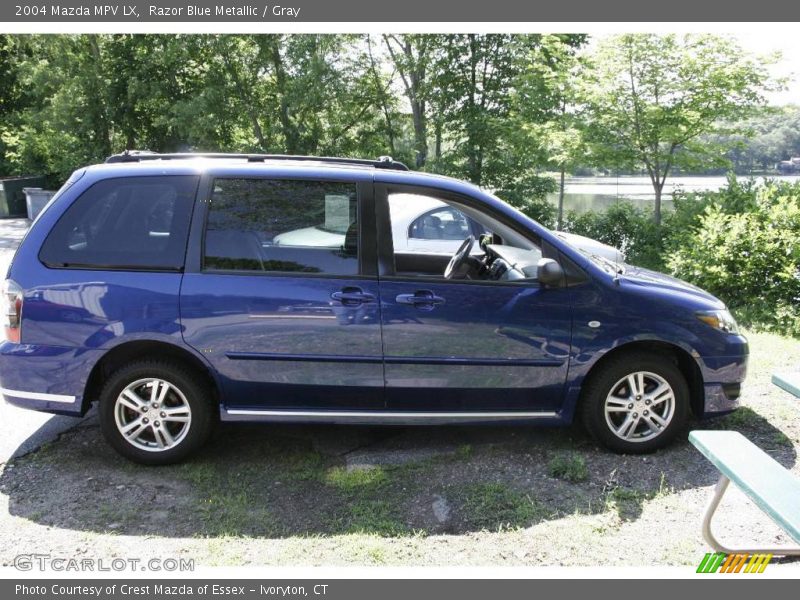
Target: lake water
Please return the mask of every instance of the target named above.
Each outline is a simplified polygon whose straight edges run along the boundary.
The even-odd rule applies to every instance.
[[[600,176],[596,177],[567,177],[565,188],[565,213],[572,211],[583,213],[591,210],[600,211],[619,201],[628,201],[640,207],[652,207],[654,202],[654,193],[649,178],[645,176]],[[668,209],[672,208],[672,194],[674,190],[681,189],[686,192],[712,190],[717,190],[726,185],[727,179],[723,176],[676,176],[668,178],[665,184],[662,197],[663,208]],[[800,180],[799,175],[769,177],[777,180],[795,182]],[[548,200],[558,206],[558,193],[548,195]],[[748,180],[748,176],[741,176],[739,181]]]

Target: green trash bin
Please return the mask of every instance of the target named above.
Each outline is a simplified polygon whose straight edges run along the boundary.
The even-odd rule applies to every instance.
[[[22,188],[44,187],[46,181],[44,176],[24,176],[20,177],[13,177],[0,179],[0,218],[5,217],[25,217],[27,213],[26,196]]]

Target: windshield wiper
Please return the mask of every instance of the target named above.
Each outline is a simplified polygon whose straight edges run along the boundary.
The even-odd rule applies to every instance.
[[[605,257],[594,254],[591,255],[598,259],[608,266],[612,269],[614,273],[619,274],[625,274],[625,269],[621,265]]]
[[[605,257],[590,252],[584,249],[579,249],[579,251],[593,260],[600,263],[604,267],[610,267],[610,272],[616,275],[624,274],[625,270],[623,266]]]

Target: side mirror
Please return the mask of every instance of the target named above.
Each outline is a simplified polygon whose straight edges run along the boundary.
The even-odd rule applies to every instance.
[[[479,236],[479,247],[485,251],[487,246],[494,243],[494,234],[487,232],[484,233]]]
[[[564,272],[560,264],[554,260],[549,258],[543,258],[538,261],[537,268],[537,279],[542,286],[558,286],[563,282],[564,276]]]

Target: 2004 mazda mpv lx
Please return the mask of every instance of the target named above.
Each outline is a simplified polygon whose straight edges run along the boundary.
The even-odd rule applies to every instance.
[[[749,348],[723,303],[702,290],[672,278],[585,252],[487,193],[462,181],[412,172],[388,158],[368,160],[252,155],[166,155],[129,151],[75,173],[36,220],[15,255],[5,283],[5,340],[0,347],[0,387],[5,400],[20,407],[79,416],[97,401],[103,433],[114,448],[132,460],[152,464],[179,461],[203,443],[216,420],[392,424],[514,423],[568,424],[578,416],[596,439],[617,452],[646,452],[665,446],[690,418],[722,414],[736,408]],[[413,195],[458,211],[416,224],[408,236],[463,233],[463,241],[452,256],[393,243],[393,221]]]

